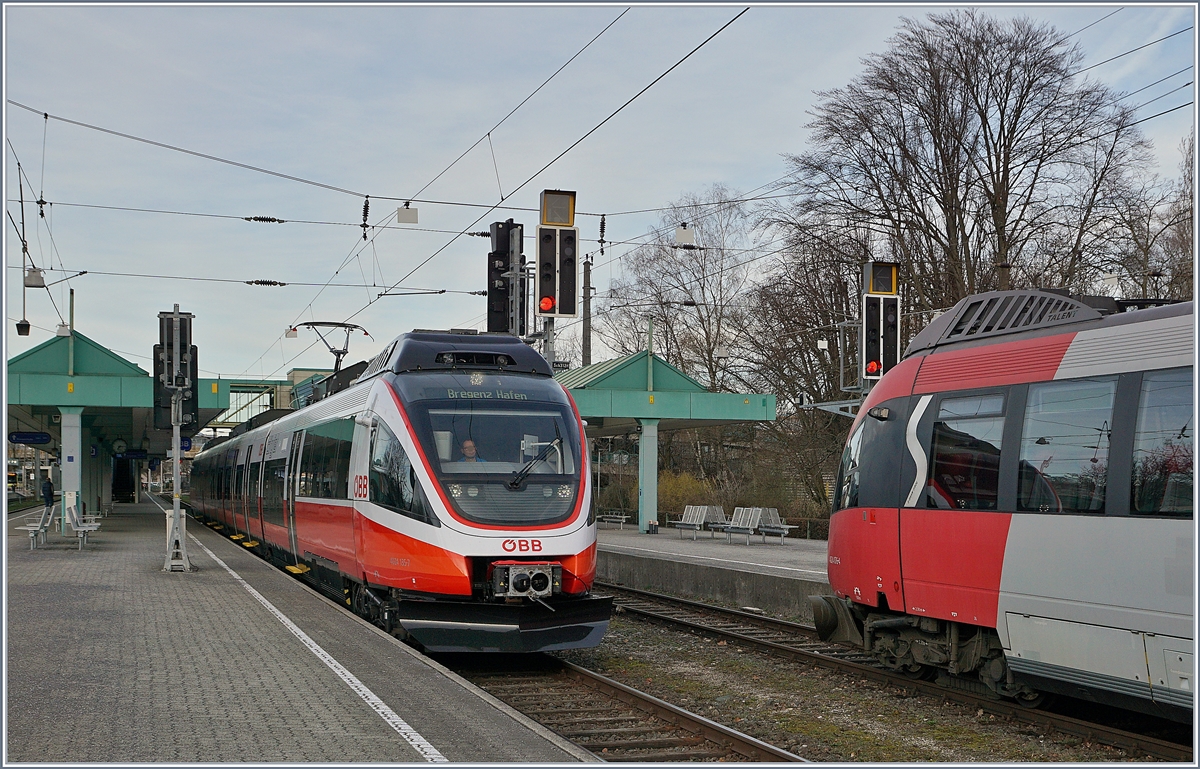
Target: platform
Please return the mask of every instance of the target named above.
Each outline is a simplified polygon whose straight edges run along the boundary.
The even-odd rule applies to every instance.
[[[643,534],[632,528],[601,528],[598,532],[598,578],[604,582],[740,606],[752,606],[778,616],[809,622],[813,619],[807,597],[814,594],[830,594],[827,573],[827,541],[789,538],[781,544],[778,536],[767,536],[765,544],[760,536],[752,535],[748,546],[744,535],[735,535],[731,544],[722,533],[698,532],[694,541],[691,531],[684,531],[682,539],[675,528],[661,528],[657,534]]]
[[[6,762],[281,762],[290,763],[561,762],[596,760],[587,754],[221,536],[189,519],[188,552],[196,573],[163,573],[166,545],[165,514],[152,501],[135,505],[118,504],[81,552],[74,538],[50,532],[47,543],[31,551],[27,534],[12,527],[25,521],[19,513],[8,520],[7,617],[7,738]]]

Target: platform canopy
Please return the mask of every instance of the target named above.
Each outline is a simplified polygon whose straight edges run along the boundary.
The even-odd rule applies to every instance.
[[[657,521],[658,432],[757,421],[774,421],[776,417],[776,395],[760,393],[712,393],[697,381],[646,349],[615,359],[560,373],[554,378],[570,392],[586,424],[588,438],[639,433],[639,529],[645,532],[650,521]]]
[[[115,443],[119,438],[126,446],[125,456],[138,460],[166,456],[171,440],[171,430],[155,430],[153,414],[154,389],[151,374],[79,332],[71,330],[70,335],[54,337],[8,361],[7,415],[9,432],[50,433],[51,442],[37,447],[51,453],[61,446],[62,490],[80,492],[92,511],[105,498]],[[196,386],[200,427],[229,407],[229,381],[202,378]]]

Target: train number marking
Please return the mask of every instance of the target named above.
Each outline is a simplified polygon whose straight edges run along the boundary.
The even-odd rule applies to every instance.
[[[354,482],[354,499],[368,499],[368,477],[364,475],[356,475]]]
[[[841,561],[840,562],[840,557],[831,555],[828,558],[828,562],[833,565],[840,565]]]
[[[542,543],[536,539],[532,540],[520,539],[516,540],[512,539],[503,540],[502,547],[505,552],[541,552],[542,548]]]

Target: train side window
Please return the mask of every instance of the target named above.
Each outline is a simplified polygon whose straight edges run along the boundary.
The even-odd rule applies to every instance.
[[[945,398],[940,403],[937,418],[933,426],[930,463],[926,489],[926,508],[976,510],[994,510],[998,508],[1001,445],[1003,436],[1005,397],[1002,392],[961,397]]]
[[[1020,447],[1017,508],[1023,511],[1093,513],[1104,513],[1113,407],[1117,383],[1116,376],[1034,384],[1029,386]]]
[[[369,481],[369,500],[374,503],[411,518],[438,525],[436,517],[432,515],[431,508],[421,488],[410,460],[402,445],[385,423],[380,422],[373,432]]]
[[[1130,510],[1132,514],[1189,517],[1193,516],[1193,369],[1189,367],[1144,373],[1142,381],[1133,451],[1133,468]]]
[[[285,526],[284,509],[284,497],[286,482],[286,456],[269,460],[264,463],[261,495],[262,499],[261,509],[264,522],[280,526]]]

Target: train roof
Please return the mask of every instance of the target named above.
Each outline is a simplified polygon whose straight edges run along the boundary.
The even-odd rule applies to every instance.
[[[904,357],[948,347],[958,348],[1146,321],[1193,314],[1193,302],[1173,302],[1147,307],[1145,301],[1120,302],[1104,297],[1079,297],[1043,290],[995,291],[967,297],[937,318],[915,336],[905,350]]]
[[[357,381],[363,382],[386,371],[398,374],[419,371],[469,369],[496,369],[509,373],[523,373],[552,377],[552,368],[539,353],[519,338],[508,334],[459,331],[440,331],[416,330],[399,336],[372,360]]]

